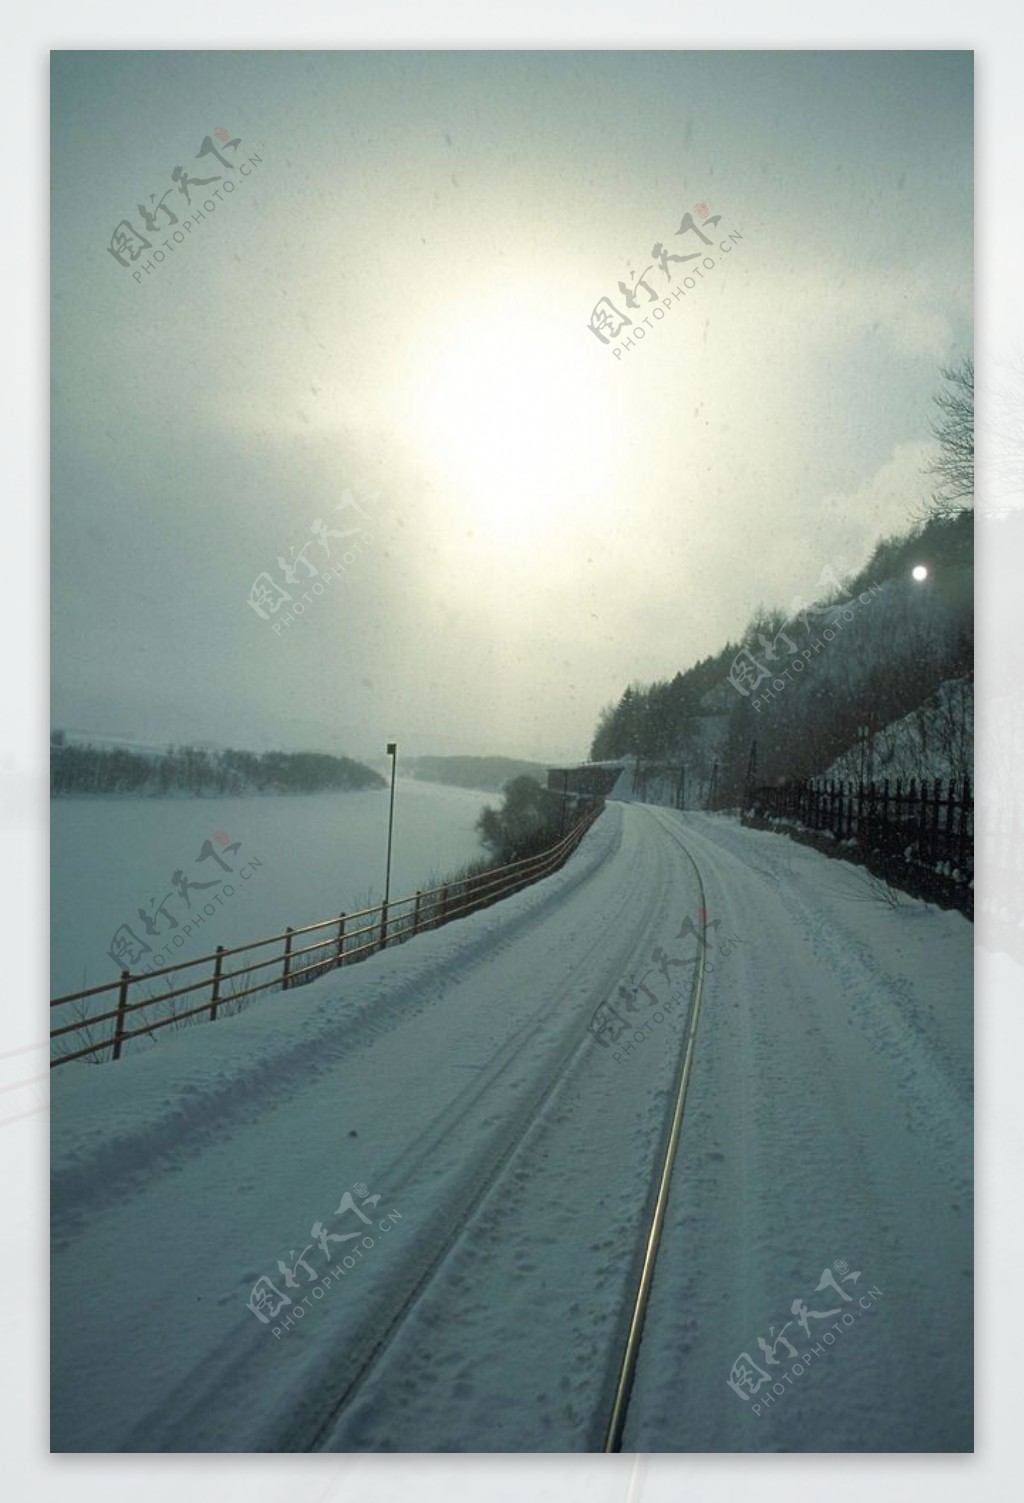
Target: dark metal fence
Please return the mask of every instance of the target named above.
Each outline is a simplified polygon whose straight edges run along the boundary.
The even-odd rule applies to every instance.
[[[959,786],[939,780],[913,780],[864,784],[818,780],[758,788],[747,795],[744,813],[758,818],[798,824],[811,831],[831,833],[837,842],[849,841],[866,851],[938,868],[946,863],[965,878],[973,873],[973,828],[974,804],[970,780],[965,778]]]
[[[303,985],[340,966],[355,963],[381,950],[494,903],[555,872],[565,863],[605,806],[599,799],[568,833],[553,846],[538,855],[409,896],[319,921],[234,947],[219,946],[212,953],[141,974],[122,971],[120,980],[60,996],[50,1001],[51,1017],[61,1017],[54,1009],[74,1009],[75,1019],[50,1028],[51,1045],[62,1038],[75,1046],[51,1057],[51,1067],[110,1051],[110,1059],[119,1060],[126,1042],[204,1016],[212,1022],[222,1012],[259,993]],[[162,978],[171,978],[171,989],[133,1000],[142,986]],[[116,993],[116,1003],[105,1010],[90,1014],[86,1003]],[[267,957],[232,965],[235,958],[266,949]],[[179,975],[199,970],[198,979],[177,986]],[[167,1004],[188,997],[190,1005],[168,1013]],[[104,1025],[113,1025],[101,1038],[93,1039],[93,1032]],[[155,1007],[164,1015],[143,1017]]]

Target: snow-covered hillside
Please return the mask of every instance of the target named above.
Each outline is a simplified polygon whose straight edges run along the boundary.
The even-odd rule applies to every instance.
[[[862,781],[902,780],[905,786],[913,779],[962,784],[964,777],[974,779],[974,690],[973,677],[947,681],[916,710],[874,733],[836,759],[823,774],[828,779]]]

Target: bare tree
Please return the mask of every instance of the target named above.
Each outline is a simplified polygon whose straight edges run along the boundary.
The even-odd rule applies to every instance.
[[[943,686],[934,698],[936,707],[933,713],[933,736],[937,750],[949,768],[948,780],[957,787],[973,773],[973,679],[960,679]]]
[[[965,357],[953,365],[942,369],[945,386],[936,393],[933,399],[940,412],[932,425],[932,431],[939,444],[940,452],[928,469],[939,481],[927,515],[952,519],[972,509],[974,496],[974,365],[972,357]]]

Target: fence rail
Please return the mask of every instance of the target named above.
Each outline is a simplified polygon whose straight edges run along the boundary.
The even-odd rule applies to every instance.
[[[889,780],[872,784],[817,780],[756,789],[746,796],[744,814],[767,819],[777,818],[800,824],[813,832],[830,832],[837,841],[851,841],[862,849],[937,868],[946,863],[965,877],[973,873],[973,826],[974,804],[970,780],[965,778],[959,786],[940,780],[890,784]]]
[[[50,1041],[86,1035],[89,1044],[60,1052],[51,1059],[51,1067],[110,1051],[110,1060],[120,1059],[125,1043],[204,1015],[212,1022],[224,1009],[262,992],[307,984],[337,967],[350,964],[496,902],[555,872],[565,863],[605,806],[600,798],[565,836],[544,852],[498,868],[350,913],[346,913],[232,947],[217,946],[214,952],[137,975],[123,970],[120,979],[52,999],[50,1009],[76,1008],[76,1019],[50,1028]],[[170,989],[132,1001],[132,989],[167,976],[174,982]],[[167,1004],[181,997],[195,998],[198,1003],[156,1018],[143,1019],[142,1013],[158,1007],[166,1014]],[[98,1013],[88,1013],[84,1004],[91,998],[116,994],[116,1004]],[[268,957],[231,968],[230,959],[270,947]],[[205,967],[199,979],[177,986],[180,974]],[[113,1030],[97,1041],[91,1037],[97,1026],[113,1023]],[[254,984],[231,988],[231,982],[248,982],[257,972],[270,972]]]

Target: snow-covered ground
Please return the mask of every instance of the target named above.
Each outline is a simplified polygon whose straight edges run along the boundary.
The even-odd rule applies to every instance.
[[[859,870],[721,818],[611,803],[564,871],[488,911],[114,1065],[62,1067],[53,1079],[52,1442],[55,1450],[586,1450],[600,1447],[699,944],[708,941],[709,970],[693,1076],[624,1450],[957,1450],[971,1447],[971,929],[961,916],[907,900],[895,911],[870,900]],[[773,1381],[744,1399],[742,1367],[744,1353]],[[702,870],[706,910],[679,842],[681,836]],[[608,1024],[607,1001],[633,1026],[632,1036]]]
[[[387,790],[238,798],[64,798],[51,800],[51,996],[116,980],[119,969],[108,953],[114,933],[124,923],[146,942],[139,907],[151,915],[169,894],[168,912],[183,930],[190,912],[171,879],[180,870],[188,883],[227,882],[235,889],[163,964],[212,952],[218,943],[231,946],[379,902],[383,889],[389,794]],[[398,897],[425,886],[484,854],[473,826],[483,806],[498,797],[471,790],[397,779],[391,891]],[[218,831],[240,849],[197,858]],[[197,907],[220,890],[191,888],[187,900]],[[237,870],[254,858],[261,864],[232,884],[225,867]],[[167,942],[173,934],[168,917],[156,917],[155,927]],[[157,936],[148,937],[156,954]]]

